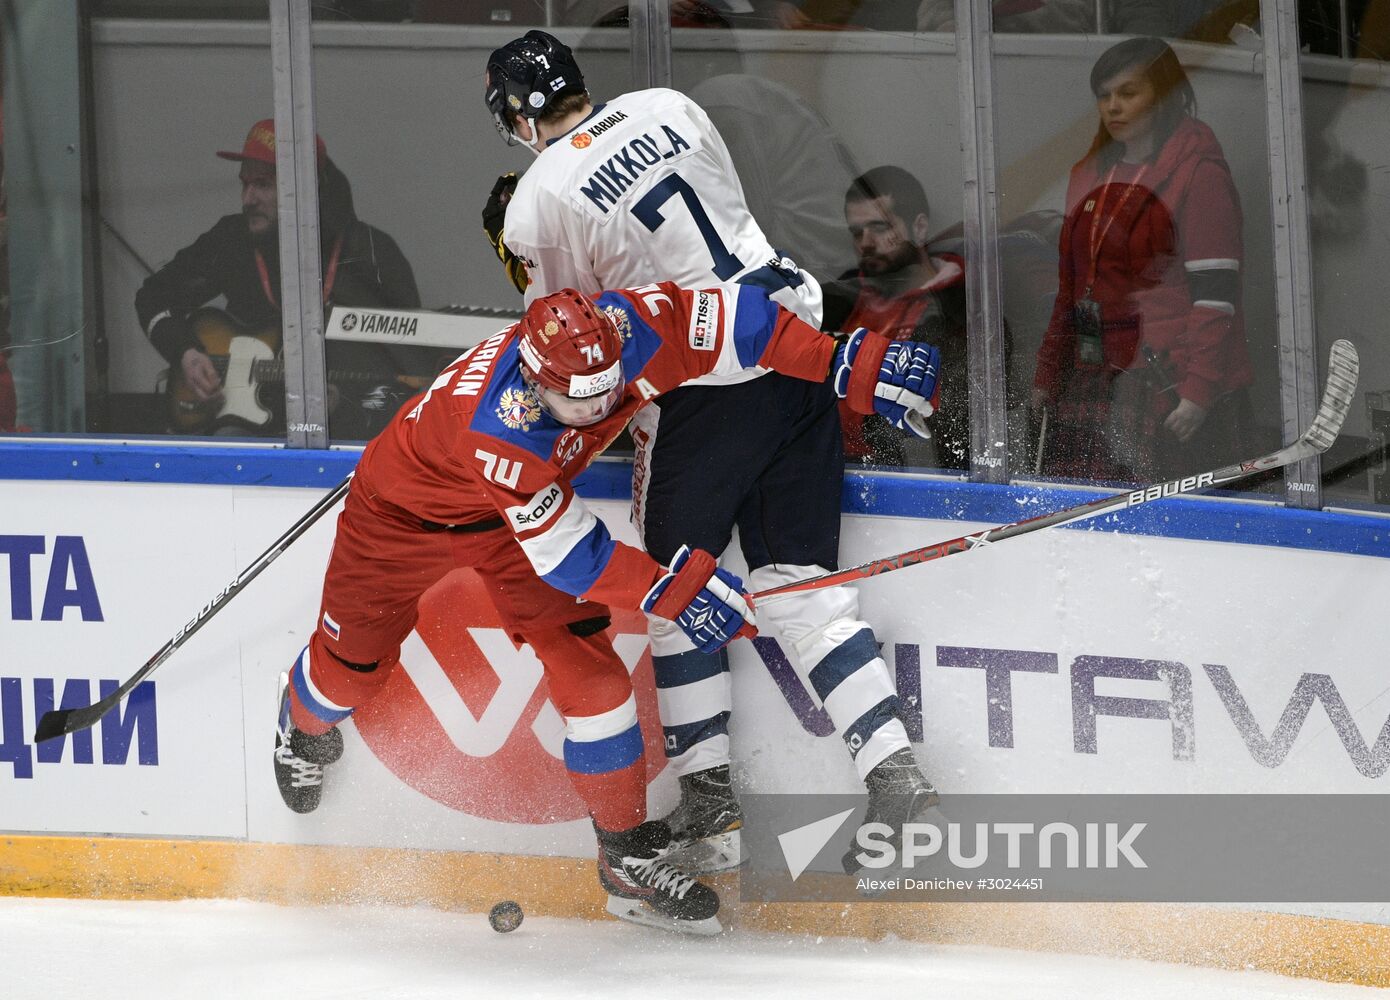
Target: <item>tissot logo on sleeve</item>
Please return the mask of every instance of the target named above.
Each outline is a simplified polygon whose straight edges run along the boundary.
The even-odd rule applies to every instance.
[[[720,310],[718,293],[701,291],[695,294],[692,306],[689,333],[689,343],[692,349],[703,351],[714,351],[717,345],[720,316]]]

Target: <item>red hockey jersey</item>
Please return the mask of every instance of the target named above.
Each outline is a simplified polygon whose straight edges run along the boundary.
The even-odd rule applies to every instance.
[[[571,428],[554,421],[522,378],[517,350],[518,327],[506,329],[468,351],[440,374],[427,392],[408,403],[362,455],[362,474],[382,498],[430,522],[461,525],[503,515],[538,575],[558,590],[615,606],[635,608],[663,571],[647,554],[616,541],[572,489],[570,481],[614,440],[640,406],[698,376],[732,375],[757,366],[811,381],[827,378],[835,342],[767,299],[763,289],[738,284],[694,292],[666,283],[600,294],[594,301],[614,321],[623,339],[624,395],[615,411],[593,427]]]

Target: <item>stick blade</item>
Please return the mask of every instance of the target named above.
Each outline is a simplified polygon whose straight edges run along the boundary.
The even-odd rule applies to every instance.
[[[1336,438],[1354,401],[1359,374],[1359,356],[1356,348],[1348,339],[1338,339],[1331,347],[1328,370],[1323,398],[1317,414],[1305,435],[1306,439],[1320,451],[1326,451]]]
[[[110,706],[101,701],[95,705],[78,708],[50,710],[39,719],[32,742],[36,745],[48,740],[61,737],[90,727],[100,720]]]
[[[36,745],[51,739],[64,736],[72,731],[68,726],[68,721],[71,714],[71,710],[58,709],[45,712],[39,719],[32,741]]]

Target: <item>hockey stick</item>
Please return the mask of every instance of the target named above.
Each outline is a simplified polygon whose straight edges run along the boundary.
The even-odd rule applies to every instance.
[[[1087,518],[1116,506],[1128,508],[1200,489],[1220,487],[1262,471],[1293,464],[1326,451],[1336,438],[1353,401],[1359,369],[1357,350],[1348,340],[1338,340],[1332,345],[1326,384],[1320,407],[1310,427],[1293,443],[1258,458],[1198,475],[1176,479],[1133,491],[1104,496],[1073,507],[997,527],[749,595],[754,604],[770,598],[844,584],[967,551],[1046,528]]]
[[[33,740],[35,744],[91,727],[97,722],[142,680],[157,668],[304,533],[347,493],[352,477],[351,473],[278,539],[249,567],[202,608],[195,617],[179,629],[171,639],[133,675],[115,690],[92,705],[78,708],[50,710],[39,719]]]

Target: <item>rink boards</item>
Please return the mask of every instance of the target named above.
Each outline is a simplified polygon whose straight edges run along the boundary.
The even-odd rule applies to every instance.
[[[421,620],[383,697],[348,726],[345,762],[333,769],[322,809],[297,817],[282,806],[271,773],[276,676],[295,659],[314,625],[333,519],[319,523],[94,730],[35,748],[28,743],[38,713],[53,705],[88,703],[125,679],[352,466],[353,454],[186,456],[172,450],[49,450],[5,475],[92,476],[151,482],[0,480],[0,807],[0,890],[41,894],[245,895],[268,898],[404,898],[467,906],[512,894],[547,913],[596,912],[589,827],[560,762],[561,725],[529,649],[513,647],[466,572],[449,577],[423,600]],[[1381,667],[1390,639],[1390,522],[1365,516],[1174,500],[1136,520],[1103,519],[1086,530],[1051,530],[865,581],[859,595],[904,697],[907,727],[927,771],[945,792],[1382,792],[1390,759],[1390,686]],[[1158,954],[1354,979],[1383,964],[1390,918],[1379,904],[1298,907],[1302,916],[1123,905],[1068,907],[1006,904],[922,904],[921,934],[934,938],[1095,951],[1142,934]],[[843,742],[770,640],[735,645],[732,740],[741,788],[761,792],[857,790]],[[1093,494],[866,476],[848,482],[842,561],[854,564],[1086,499]],[[614,643],[632,672],[648,748],[651,812],[664,814],[676,797],[662,760],[651,669],[640,615],[615,612]],[[759,926],[873,935],[899,907],[867,906],[852,920],[809,906],[746,912]],[[624,466],[603,466],[584,489],[618,538],[635,540],[621,496]],[[189,483],[185,463],[213,482]],[[1283,933],[1301,949],[1274,948]]]

